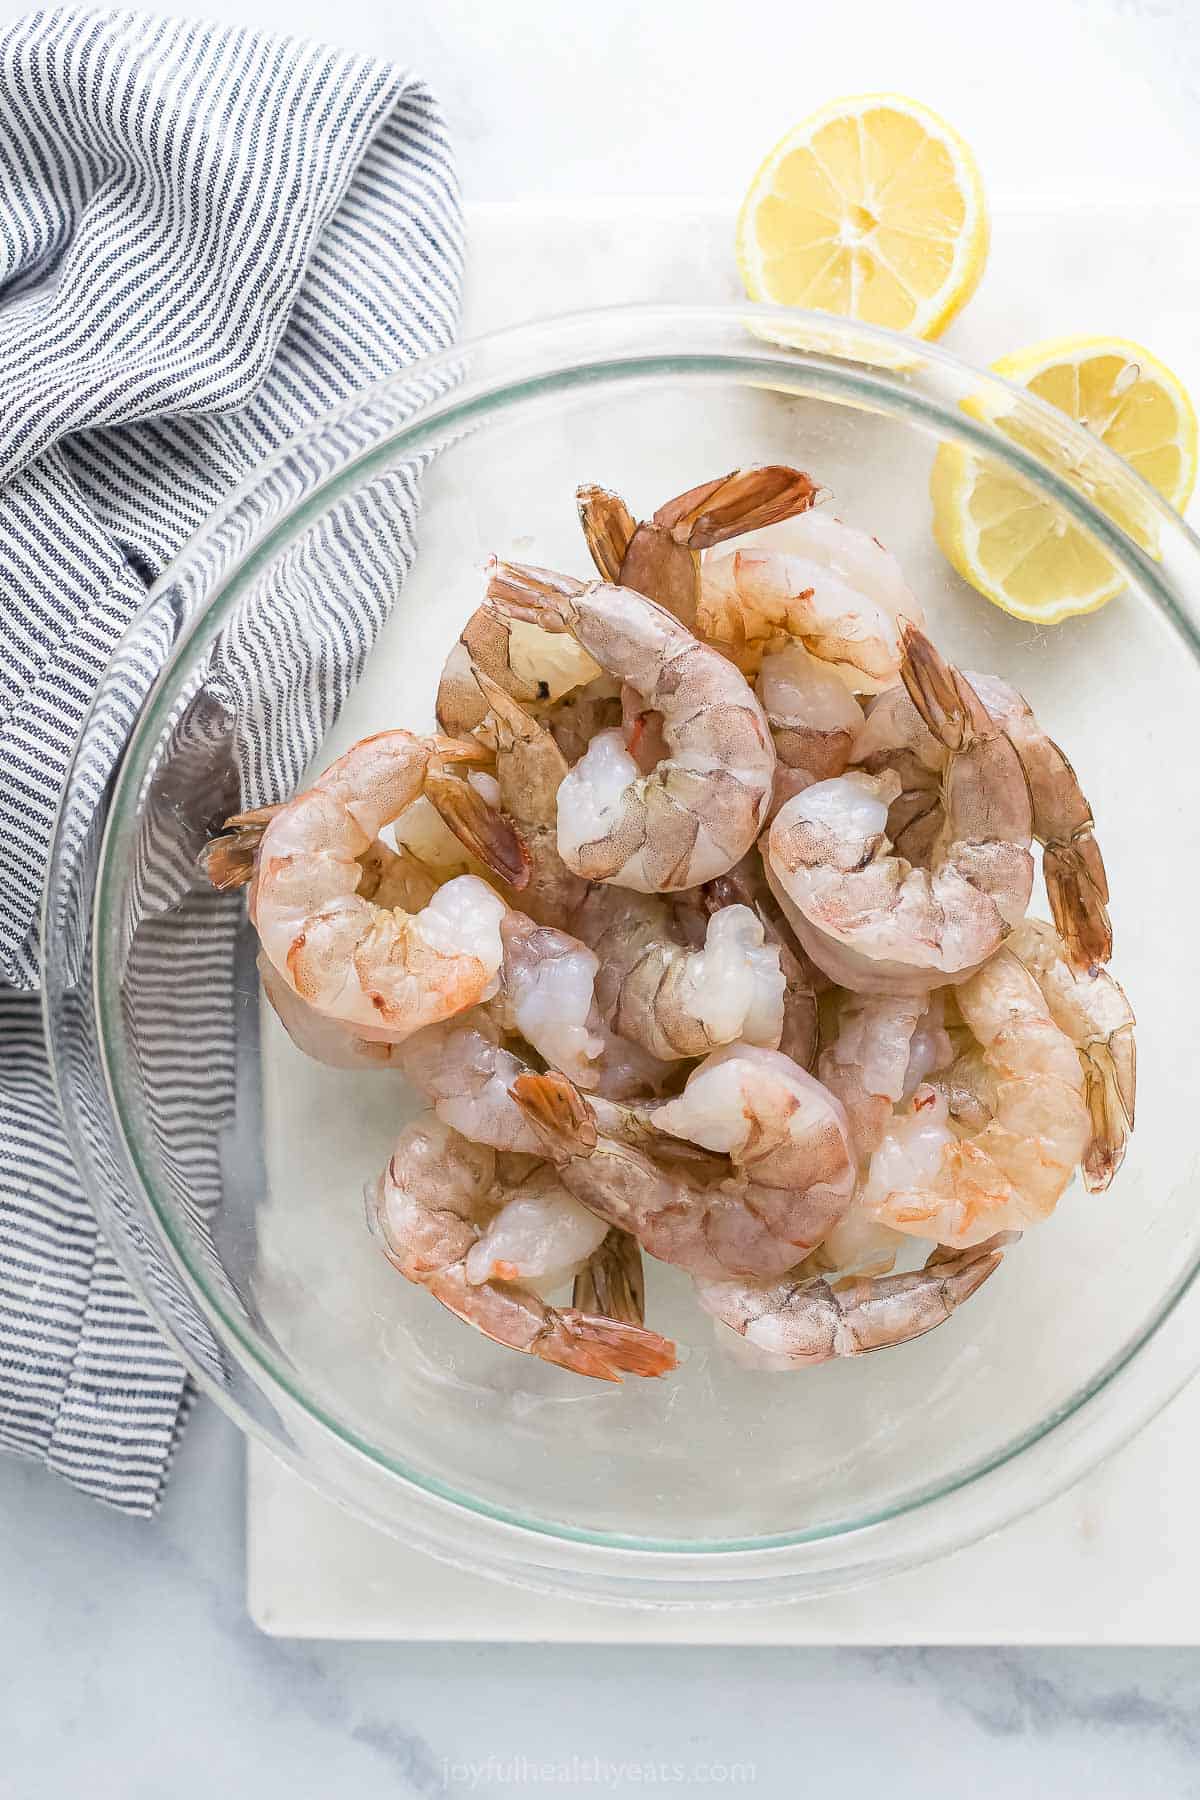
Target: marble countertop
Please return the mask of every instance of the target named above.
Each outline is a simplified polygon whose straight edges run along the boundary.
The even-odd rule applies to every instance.
[[[923,1800],[967,1778],[978,1800],[1026,1800],[1030,1794],[1120,1800],[1151,1787],[1160,1800],[1200,1795],[1200,1713],[1195,1702],[1200,1653],[1173,1651],[762,1650],[327,1644],[263,1638],[245,1615],[242,1562],[243,1446],[233,1427],[209,1405],[192,1419],[160,1519],[148,1526],[105,1512],[30,1465],[0,1458],[0,1686],[3,1733],[0,1792],[14,1800],[157,1800],[257,1794],[289,1800],[393,1800],[406,1795],[628,1793],[652,1779],[588,1777],[589,1764],[681,1767],[666,1791],[696,1791],[703,1767],[754,1765],[738,1785],[764,1800],[805,1794],[808,1772],[841,1795]],[[532,1776],[541,1764],[560,1765],[563,1779]]]
[[[200,1800],[200,1795],[379,1796],[743,1786],[759,1796],[791,1796],[820,1781],[845,1794],[915,1800],[965,1777],[982,1800],[1039,1793],[1118,1799],[1151,1785],[1164,1800],[1200,1795],[1200,1651],[652,1649],[293,1643],[261,1637],[246,1615],[244,1593],[244,1449],[233,1427],[206,1402],[192,1419],[160,1518],[147,1525],[104,1511],[33,1466],[0,1456],[0,1795],[97,1800]],[[417,0],[391,10],[363,0],[205,0],[204,13],[341,40],[415,65],[440,92],[456,134],[467,196],[474,201],[670,192],[732,202],[764,149],[796,116],[833,93],[881,87],[917,93],[954,118],[981,152],[997,200],[1068,193],[1078,205],[1127,195],[1195,192],[1200,33],[1191,0],[1014,0],[989,19],[986,48],[959,0],[845,0],[827,17],[779,0],[734,15],[716,0],[612,0],[605,8],[567,9],[553,0]],[[0,0],[0,25],[25,10],[25,0]]]

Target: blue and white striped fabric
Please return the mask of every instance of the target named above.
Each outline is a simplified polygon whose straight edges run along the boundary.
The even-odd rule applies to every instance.
[[[135,1513],[154,1508],[187,1403],[187,1380],[128,1290],[80,1190],[57,1118],[34,994],[38,973],[36,918],[53,821],[75,739],[101,673],[150,584],[217,504],[278,445],[362,386],[453,340],[459,307],[462,222],[443,122],[427,90],[407,73],[356,55],[231,29],[132,13],[59,10],[31,15],[0,37],[0,980],[0,1312],[0,1444],[42,1458],[81,1487]],[[388,570],[322,568],[320,541],[297,552],[296,579],[320,590],[320,683],[296,686],[288,731],[256,751],[266,765],[242,774],[244,803],[286,791],[356,673],[411,560],[412,490],[355,500],[384,510],[396,552]],[[233,640],[223,651],[231,704],[254,704],[237,686],[263,646]],[[274,641],[303,673],[303,647]]]

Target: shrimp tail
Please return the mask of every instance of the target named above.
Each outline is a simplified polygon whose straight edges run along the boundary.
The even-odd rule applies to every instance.
[[[491,558],[486,568],[487,579],[482,613],[500,622],[520,621],[532,624],[551,634],[568,633],[571,603],[586,591],[586,584],[544,568]]]
[[[246,885],[253,877],[258,848],[269,822],[283,808],[281,803],[246,811],[226,818],[224,831],[210,840],[200,852],[199,860],[212,886],[221,891],[231,890]]]
[[[629,1233],[613,1227],[576,1277],[572,1297],[573,1309],[583,1313],[601,1315],[636,1326],[644,1326],[645,1290],[641,1250],[635,1238]]]
[[[963,745],[974,708],[987,715],[968,683],[947,663],[930,639],[911,620],[900,621],[904,655],[899,669],[903,684],[926,727],[946,749],[957,750]]]
[[[593,484],[579,486],[576,494],[579,518],[590,555],[603,581],[615,584],[619,582],[622,566],[638,527],[625,502],[615,493]]]
[[[820,490],[805,473],[782,465],[738,469],[685,492],[660,506],[652,520],[637,525],[624,502],[615,493],[593,486],[579,488],[577,495],[581,522],[589,550],[603,579],[647,596],[693,630],[699,612],[701,585],[699,553],[737,535],[774,523],[810,508]]]
[[[525,1116],[542,1138],[552,1159],[564,1162],[581,1155],[589,1155],[596,1146],[597,1134],[595,1115],[579,1090],[564,1076],[554,1071],[542,1074],[526,1073],[517,1077],[509,1091]]]
[[[464,763],[476,765],[485,764],[491,760],[491,750],[477,740],[433,733],[424,740],[437,761],[441,763],[457,764]]]
[[[810,509],[822,491],[806,473],[785,465],[764,465],[739,469],[701,485],[663,504],[654,515],[653,524],[668,531],[674,540],[694,551],[713,547],[730,538],[773,524]]]
[[[1136,1049],[1132,1026],[1116,1033],[1107,1046],[1094,1046],[1084,1055],[1085,1100],[1091,1123],[1091,1137],[1081,1160],[1084,1182],[1087,1192],[1098,1193],[1107,1189],[1124,1160],[1128,1138],[1134,1123],[1136,1083]]]
[[[1112,926],[1107,908],[1108,886],[1102,858],[1096,839],[1089,834],[1066,844],[1046,844],[1043,857],[1043,871],[1054,924],[1073,964],[1082,970],[1108,961],[1112,952]]]
[[[677,1349],[671,1341],[637,1324],[570,1309],[548,1309],[547,1330],[533,1345],[533,1353],[545,1360],[597,1379],[619,1382],[623,1373],[656,1378],[677,1367]]]
[[[694,630],[699,611],[700,581],[699,554],[658,524],[644,524],[638,526],[621,566],[620,585],[645,596],[664,608],[690,630]]]
[[[1004,1248],[1021,1234],[1003,1233],[969,1249],[935,1248],[920,1274],[872,1278],[851,1277],[834,1285],[832,1292],[838,1304],[846,1344],[841,1353],[857,1354],[907,1343],[944,1323],[994,1274],[1004,1259]]]
[[[512,824],[471,785],[431,769],[426,777],[425,794],[446,825],[466,848],[513,889],[518,891],[527,885],[530,877],[530,858],[524,842]]]

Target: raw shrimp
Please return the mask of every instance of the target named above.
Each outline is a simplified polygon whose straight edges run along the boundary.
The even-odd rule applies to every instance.
[[[752,909],[762,925],[766,944],[776,952],[784,982],[783,1025],[777,1048],[806,1070],[811,1070],[816,1060],[819,1038],[817,987],[827,980],[798,946],[766,882],[761,858],[755,850],[727,873],[695,891],[693,905],[706,914],[737,903]],[[688,910],[677,903],[677,915],[686,918]]]
[[[891,771],[900,780],[900,791],[888,807],[887,834],[898,854],[915,866],[929,866],[943,828],[942,780],[947,761],[947,749],[930,731],[904,685],[900,683],[875,697],[868,705],[866,718],[852,745],[849,761],[873,775]]]
[[[1072,963],[1082,969],[1108,961],[1112,951],[1112,931],[1107,906],[1109,891],[1103,859],[1095,835],[1091,810],[1065,753],[1041,729],[1031,708],[1017,691],[994,675],[967,675],[992,717],[1003,726],[1021,761],[1031,792],[1034,835],[1043,846],[1043,871],[1054,922]]]
[[[539,925],[510,908],[499,923],[502,952],[499,991],[489,1002],[451,1020],[426,1027],[399,1043],[360,1037],[352,1025],[326,1015],[298,996],[260,952],[258,964],[267,998],[297,1046],[316,1060],[338,1068],[403,1068],[431,1101],[467,1101],[455,1088],[499,1052],[501,1034],[517,1034],[547,1060],[587,1087],[595,1084],[595,1063],[611,1041],[595,1009],[594,992],[597,958],[582,942],[559,930]],[[503,1051],[501,1090],[524,1065]],[[452,1053],[452,1065],[434,1079],[433,1067]],[[506,1100],[500,1109],[519,1123],[515,1108]],[[502,1130],[497,1147],[507,1147]]]
[[[540,1164],[525,1172],[517,1183],[506,1183],[498,1166],[491,1197],[496,1208],[466,1256],[466,1279],[476,1286],[492,1280],[536,1285],[543,1294],[577,1278],[608,1235],[608,1227],[568,1194],[549,1165]]]
[[[737,470],[695,488],[662,505],[651,520],[638,524],[619,495],[590,484],[576,490],[580,519],[591,556],[603,580],[642,593],[666,608],[690,629],[694,629],[700,593],[700,551],[808,509],[820,491],[806,474],[790,467],[775,465]]]
[[[584,1085],[589,1085],[592,1068],[606,1046],[598,1028],[594,990],[600,959],[577,938],[552,926],[540,925],[521,913],[509,909],[500,925],[503,954],[500,991],[487,1005],[502,1032],[518,1034],[550,1064]]]
[[[498,803],[519,833],[529,859],[529,879],[520,891],[521,908],[541,923],[568,923],[588,893],[588,883],[567,867],[558,852],[556,820],[558,791],[568,772],[568,763],[551,732],[481,671],[475,677],[488,707],[485,727],[495,744]]]
[[[644,713],[654,715],[668,753],[649,774],[642,774],[620,731],[600,732],[557,791],[558,847],[564,862],[582,877],[648,892],[687,888],[725,872],[750,848],[769,808],[776,758],[764,714],[743,677],[718,653],[701,644],[661,607],[628,589],[592,584],[513,564],[496,563],[490,572],[487,605],[498,618],[526,619],[570,635],[639,697]]]
[[[999,1266],[1010,1235],[1004,1234],[964,1252],[936,1248],[920,1272],[864,1278],[854,1277],[834,1283],[802,1272],[770,1284],[700,1280],[695,1284],[701,1306],[769,1359],[772,1367],[798,1368],[890,1347],[915,1339],[947,1321]]]
[[[754,546],[703,558],[701,569],[701,596],[696,635],[726,652],[749,676],[758,673],[764,653],[792,640],[838,670],[852,693],[875,692],[895,682],[902,653],[900,626],[903,619],[922,626],[923,614],[894,557],[873,538],[825,512],[812,511],[758,534]]]
[[[459,1018],[429,1026],[409,1038],[400,1048],[398,1062],[405,1076],[432,1106],[439,1120],[475,1142],[495,1149],[545,1156],[542,1139],[509,1092],[517,1077],[529,1072],[529,1065],[502,1044],[500,1030],[485,1008],[476,1008]]]
[[[618,1381],[623,1373],[661,1376],[676,1365],[675,1346],[651,1331],[613,1319],[551,1306],[532,1291],[498,1275],[511,1266],[496,1258],[499,1226],[488,1245],[488,1230],[494,1202],[495,1160],[491,1151],[470,1142],[434,1119],[413,1123],[398,1140],[386,1169],[366,1192],[368,1219],[391,1263],[409,1280],[425,1288],[450,1311],[498,1343],[581,1374]],[[529,1217],[513,1233],[523,1267],[560,1254],[563,1237],[578,1245],[579,1220],[543,1210],[533,1230]]]
[[[955,991],[960,1014],[975,1041],[933,1085],[917,1087],[908,1113],[895,1116],[873,1156],[863,1198],[871,1216],[895,1229],[960,1248],[979,1243],[997,1230],[1022,1229],[1050,1215],[1086,1152],[1093,1133],[1079,1056],[1071,1037],[1054,1022],[1037,981],[1012,950],[1004,947]]]
[[[857,1161],[863,1172],[883,1139],[898,1104],[909,1098],[931,1073],[951,1065],[955,1050],[943,1024],[941,991],[929,995],[895,996],[844,994],[839,1005],[837,1034],[821,1054],[818,1066],[820,1079],[845,1107]],[[814,1253],[812,1262],[826,1269],[875,1275],[889,1272],[904,1241],[903,1234],[876,1220],[865,1204],[860,1186],[846,1211]]]
[[[811,1244],[823,1236],[830,1217],[843,1212],[854,1184],[854,1165],[848,1121],[841,1105],[823,1084],[778,1051],[742,1043],[716,1050],[692,1071],[681,1094],[649,1110],[650,1125],[703,1148],[728,1155],[736,1171],[763,1188],[791,1189],[810,1196],[808,1204],[813,1219],[825,1216],[825,1226],[818,1232],[810,1223],[803,1232]]]
[[[935,993],[894,996],[846,993],[839,1006],[836,1037],[820,1054],[818,1069],[820,1079],[841,1101],[847,1113],[857,1158],[864,1164],[878,1147],[894,1109],[934,1072],[950,1065],[955,1054],[942,1022],[941,995]]]
[[[645,1317],[645,1288],[641,1250],[635,1238],[625,1231],[612,1227],[607,1230],[604,1237],[575,1278],[572,1300],[574,1307],[583,1312],[603,1314],[636,1325],[643,1325]]]
[[[1030,792],[1032,835],[1044,846],[1043,869],[1055,923],[1074,964],[1083,967],[1108,960],[1113,943],[1107,908],[1108,884],[1090,810],[1066,755],[1041,729],[1024,697],[997,676],[966,671],[965,678],[996,724],[1005,731],[1022,765]],[[904,786],[889,810],[888,833],[899,853],[914,863],[927,862],[942,825],[941,782],[947,751],[929,731],[903,685],[881,694],[872,704],[852,749],[851,761],[875,774],[886,768],[899,773]]]
[[[837,983],[857,991],[910,995],[962,978],[981,965],[1024,914],[1032,888],[1031,811],[1026,779],[1014,748],[958,671],[948,667],[923,633],[906,626],[903,680],[920,714],[948,751],[942,779],[944,822],[929,870],[893,854],[885,830],[890,805],[900,793],[901,779],[889,770],[877,776],[857,771],[814,785],[788,802],[770,828],[765,865],[775,893],[806,951]]]
[[[613,1031],[663,1061],[701,1056],[720,1045],[743,1039],[750,1043],[778,1046],[783,1029],[785,986],[778,950],[766,942],[763,924],[746,905],[733,905],[713,911],[707,918],[703,945],[693,948],[682,942],[669,903],[658,897],[599,887],[587,900],[576,922],[579,932],[594,948],[600,965],[595,994],[601,1014]]]
[[[597,1098],[590,1103],[560,1075],[523,1076],[514,1083],[513,1096],[537,1129],[565,1187],[601,1217],[633,1234],[647,1253],[700,1275],[772,1278],[793,1267],[825,1235],[847,1204],[855,1181],[847,1128],[840,1106],[815,1080],[777,1053],[738,1046],[716,1053],[694,1073],[683,1096],[654,1109],[621,1107]]]
[[[418,914],[380,905],[358,892],[380,831],[423,795],[431,799],[472,851],[519,885],[526,864],[513,830],[470,784],[452,778],[448,767],[481,759],[481,747],[397,730],[360,741],[291,802],[230,819],[228,833],[211,844],[205,857],[210,877],[220,887],[251,879],[250,914],[267,958],[300,997],[328,1017],[354,1027],[358,1035],[396,1042],[424,1025],[464,1010],[494,991],[501,952],[499,930],[505,904],[477,876],[461,876],[438,888]]]
[[[403,1046],[397,1043],[361,1037],[352,1026],[321,1012],[301,998],[260,950],[257,965],[266,998],[296,1047],[307,1056],[330,1067],[365,1070],[399,1069]]]
[[[769,723],[778,759],[773,805],[775,811],[791,797],[815,782],[840,775],[847,767],[855,737],[863,726],[863,710],[836,671],[809,654],[800,643],[793,643],[763,656],[755,688]]]
[[[1072,965],[1066,946],[1047,922],[1027,918],[1017,927],[1006,945],[1036,979],[1053,1020],[1075,1044],[1084,1069],[1086,1100],[1093,1130],[1082,1163],[1085,1185],[1091,1193],[1105,1190],[1123,1161],[1127,1140],[1134,1126],[1136,1093],[1136,1052],[1133,1011],[1119,983],[1101,966],[1082,971]]]

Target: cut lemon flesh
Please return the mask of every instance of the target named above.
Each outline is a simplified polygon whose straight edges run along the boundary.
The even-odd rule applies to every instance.
[[[1125,579],[1091,537],[1060,507],[1001,466],[948,443],[936,455],[931,478],[934,537],[958,573],[987,598],[1015,616],[1047,624],[1098,608],[1122,589]],[[1081,338],[1052,340],[1009,355],[993,364],[994,372],[1028,389],[1083,425],[1179,509],[1187,505],[1197,476],[1197,422],[1189,396],[1176,376],[1141,346],[1122,338]],[[1115,480],[1099,460],[1063,442],[1050,422],[1021,413],[1019,405],[1009,409],[970,407],[1061,475],[1149,552],[1157,553],[1154,511],[1133,485]]]
[[[757,173],[740,212],[737,236],[738,262],[747,292],[752,300],[821,310],[930,339],[940,333],[977,287],[987,257],[988,222],[980,175],[970,150],[956,132],[928,108],[901,96],[881,94],[838,100],[792,129],[772,150]]]

